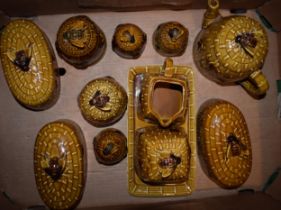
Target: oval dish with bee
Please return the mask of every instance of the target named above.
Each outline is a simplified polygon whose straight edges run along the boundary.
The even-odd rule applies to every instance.
[[[198,146],[200,153],[201,163],[203,164],[203,168],[209,177],[220,186],[224,188],[236,188],[242,185],[250,175],[252,163],[252,152],[249,134],[246,122],[242,113],[236,106],[226,101],[218,99],[213,99],[204,103],[199,110],[197,123],[198,133]]]
[[[34,110],[43,110],[48,108],[54,104],[57,100],[59,93],[60,82],[56,70],[57,66],[54,54],[48,39],[42,30],[34,23],[30,20],[18,19],[9,22],[1,32],[1,61],[5,77],[10,90],[17,101],[25,107]]]
[[[36,183],[38,191],[43,201],[50,209],[61,210],[73,209],[79,202],[82,196],[86,175],[86,157],[84,153],[85,140],[80,127],[75,123],[69,120],[59,120],[54,122],[49,123],[42,127],[37,136],[34,149],[34,170]]]

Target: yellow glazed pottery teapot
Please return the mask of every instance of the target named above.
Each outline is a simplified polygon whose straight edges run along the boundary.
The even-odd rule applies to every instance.
[[[196,38],[193,49],[194,59],[197,66],[203,75],[221,84],[229,84],[237,81],[251,95],[256,98],[260,98],[264,96],[269,87],[268,82],[261,71],[268,51],[268,41],[266,33],[263,27],[255,20],[245,16],[237,16],[221,17],[218,11],[219,7],[219,0],[208,0],[208,8],[204,15],[202,27],[203,29]]]

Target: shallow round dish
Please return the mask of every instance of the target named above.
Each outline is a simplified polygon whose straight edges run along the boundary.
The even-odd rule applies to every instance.
[[[127,153],[127,139],[125,135],[120,131],[116,129],[112,128],[109,128],[102,131],[95,137],[93,142],[95,155],[98,162],[107,165],[111,165],[115,164],[119,162],[126,157]]]
[[[127,105],[127,95],[123,87],[112,78],[110,77],[102,77],[104,78],[99,78],[92,81],[87,84],[83,89],[80,94],[79,99],[79,106],[82,114],[85,119],[90,123],[95,126],[100,127],[107,126],[112,124],[119,120],[123,115],[126,109]]]

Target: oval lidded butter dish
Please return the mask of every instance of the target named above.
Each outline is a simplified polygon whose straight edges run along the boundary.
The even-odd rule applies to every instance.
[[[115,164],[119,162],[125,158],[127,154],[127,139],[125,135],[119,130],[113,128],[109,128],[104,130],[103,130],[95,137],[93,142],[95,155],[98,162],[103,164],[106,165],[111,165]]]
[[[250,174],[252,165],[252,154],[250,138],[246,122],[242,113],[237,107],[229,102],[219,99],[211,99],[204,103],[200,108],[197,119],[198,139],[198,145],[199,157],[201,157],[203,169],[213,181],[223,188],[230,189],[239,187],[246,181]]]
[[[34,149],[34,171],[37,188],[41,198],[48,207],[53,210],[63,210],[74,209],[78,204],[82,197],[86,176],[86,165],[85,142],[83,134],[79,126],[71,120],[59,120],[47,124],[40,129],[37,136]]]
[[[56,103],[59,95],[60,85],[57,69],[57,65],[53,50],[47,37],[44,33],[35,23],[30,20],[24,19],[16,19],[11,21],[5,26],[1,32],[1,61],[5,77],[10,90],[15,99],[23,106],[32,110],[43,110],[49,108]]]
[[[161,184],[159,185],[185,182],[188,178],[190,163],[190,148],[188,142],[186,132],[179,130],[166,128],[166,129],[155,127],[153,126],[151,127],[142,128],[137,131],[136,138],[135,149],[136,153],[134,159],[135,157],[135,168],[136,172],[141,179],[145,182],[151,184]]]
[[[78,101],[81,112],[84,118],[91,124],[95,126],[100,127],[111,125],[117,121],[122,117],[126,110],[127,106],[127,95],[125,90],[116,80],[111,77],[105,77],[101,78],[98,78],[91,81],[86,85],[80,93]]]
[[[147,38],[145,33],[136,25],[128,23],[129,24],[121,24],[116,27],[113,37],[112,42],[112,47],[113,51],[117,53],[120,56],[124,58],[135,59],[141,56],[142,53],[145,48]]]
[[[105,36],[102,30],[88,17],[83,15],[71,17],[64,21],[58,30],[57,34],[56,47],[59,55],[67,62],[79,69],[84,69],[100,60],[105,52],[106,46],[106,41]]]
[[[182,56],[185,51],[187,46],[189,33],[187,28],[184,27],[181,23],[173,21],[169,22],[168,22],[160,24],[157,28],[153,35],[153,45],[156,51],[163,56],[168,57]]]
[[[246,16],[236,15],[225,17],[221,17],[219,13],[219,0],[208,0],[208,8],[204,15],[201,33],[198,34],[193,46],[193,56],[196,65],[202,74],[208,78],[220,84],[232,84],[235,82],[239,83],[249,94],[255,98],[262,98],[266,93],[270,85],[261,70],[265,61],[268,50],[268,40],[266,32],[262,25],[254,19]]]

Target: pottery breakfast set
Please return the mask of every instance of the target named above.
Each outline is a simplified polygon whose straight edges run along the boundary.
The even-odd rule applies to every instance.
[[[128,76],[128,97],[125,89],[112,77],[95,78],[82,89],[78,98],[78,102],[81,114],[91,125],[98,127],[111,126],[123,117],[128,108],[128,137],[115,128],[106,128],[93,138],[94,152],[98,162],[105,165],[117,164],[127,156],[128,162],[128,190],[131,195],[140,196],[179,196],[191,194],[195,187],[196,146],[197,147],[201,166],[211,180],[222,188],[231,189],[240,187],[250,175],[252,163],[251,142],[246,122],[239,108],[233,104],[221,99],[212,99],[205,102],[200,108],[196,117],[195,106],[194,71],[191,67],[174,65],[171,57],[184,55],[188,42],[189,29],[177,22],[167,22],[159,25],[153,34],[152,41],[155,50],[161,55],[167,57],[163,65],[139,66],[130,68]],[[245,16],[237,16],[221,17],[219,13],[219,1],[209,0],[207,10],[204,15],[202,29],[193,44],[193,53],[194,61],[199,71],[208,78],[220,84],[240,84],[253,98],[260,99],[265,95],[269,85],[261,70],[268,50],[268,40],[265,30],[257,21]],[[23,107],[36,111],[43,111],[54,105],[59,97],[60,87],[60,77],[65,73],[64,69],[58,67],[52,47],[45,33],[31,20],[17,19],[9,22],[1,31],[1,62],[6,81],[13,96]],[[87,171],[86,167],[87,161],[85,140],[82,129],[73,121],[61,119],[42,126],[37,135],[34,148],[34,173],[38,191],[45,204],[51,209],[71,209],[77,206],[83,194]],[[107,43],[102,29],[87,16],[75,16],[64,21],[58,29],[55,46],[60,57],[78,69],[84,69],[100,61],[105,52]],[[112,40],[112,50],[122,58],[133,59],[140,58],[147,42],[147,35],[136,25],[128,23],[117,25]]]

